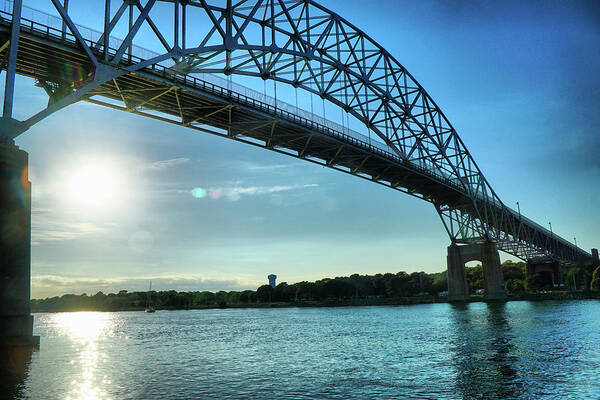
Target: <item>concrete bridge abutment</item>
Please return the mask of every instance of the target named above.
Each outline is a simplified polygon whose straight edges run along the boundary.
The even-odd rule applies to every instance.
[[[39,337],[33,337],[33,319],[30,308],[31,207],[31,184],[28,177],[28,153],[11,144],[0,144],[0,347],[18,345],[39,345]]]
[[[448,247],[447,254],[447,272],[448,294],[448,300],[452,302],[457,301],[465,301],[468,296],[468,286],[466,277],[465,264],[462,258],[460,246],[453,244]]]
[[[526,272],[528,276],[533,274],[537,274],[541,276],[542,281],[544,285],[550,285],[554,286],[563,283],[563,272],[560,265],[558,261],[548,259],[550,260],[540,260],[536,261],[530,260],[527,263],[526,268]]]
[[[479,244],[459,245],[453,244],[448,247],[447,265],[448,267],[447,279],[448,283],[448,299],[452,302],[459,302],[467,300],[469,295],[469,290],[466,277],[465,263],[477,260],[482,263],[484,281],[485,297],[486,300],[500,300],[505,299],[504,282],[501,263],[498,250],[496,244],[488,241]]]

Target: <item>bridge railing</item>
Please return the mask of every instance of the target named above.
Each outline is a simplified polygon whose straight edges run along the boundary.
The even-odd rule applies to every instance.
[[[215,75],[203,73],[182,75],[175,72],[173,67],[175,63],[171,59],[149,66],[147,70],[198,89],[207,91],[251,105],[329,135],[361,147],[371,152],[382,155],[399,163],[405,164],[454,188],[461,190],[461,183],[458,179],[445,175],[423,163],[417,163],[402,159],[391,146],[337,123],[273,97]],[[35,32],[44,34],[51,37],[76,43],[76,38],[69,30],[63,30],[63,18],[26,6],[22,6],[21,26]],[[122,62],[129,64],[136,64],[157,57],[159,53],[132,44],[131,48],[122,56]],[[102,32],[82,25],[76,24],[78,30],[90,48],[99,48],[98,44],[102,36]],[[12,0],[0,0],[0,16],[4,19],[10,21],[12,14]],[[109,40],[109,53],[115,54],[123,41],[110,35]]]
[[[373,146],[386,151],[394,151],[388,145],[378,140],[362,134],[345,126],[298,107],[255,90],[215,75],[206,73],[191,73],[187,76],[194,76],[201,80],[220,86],[271,105],[278,109],[285,110],[328,127],[336,131],[343,132],[368,142]],[[74,41],[74,37],[68,30],[64,31],[62,18],[24,5],[22,9],[22,19],[29,23],[30,27],[41,24],[47,31],[55,34],[59,32],[64,36]],[[157,57],[160,53],[133,44],[122,59],[131,59],[137,62],[151,59]],[[84,39],[94,46],[100,42],[103,32],[79,24],[75,24]],[[5,15],[11,15],[13,0],[1,0],[0,9]],[[109,46],[111,50],[118,49],[122,44],[124,40],[109,35]],[[170,59],[157,63],[171,70],[175,66],[175,62]]]

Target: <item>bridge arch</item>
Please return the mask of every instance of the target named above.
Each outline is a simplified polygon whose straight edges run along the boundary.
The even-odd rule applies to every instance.
[[[472,199],[462,209],[450,208],[445,204],[434,203],[452,241],[467,236],[497,240],[504,235],[502,227],[490,221],[485,205],[491,200],[498,206],[503,204],[486,180],[455,130],[427,92],[393,56],[361,30],[340,16],[312,0],[244,0],[239,2],[212,0],[147,0],[123,1],[116,12],[111,12],[111,0],[106,0],[104,30],[99,39],[91,43],[85,39],[59,0],[50,0],[63,20],[63,31],[69,30],[94,66],[90,81],[81,82],[77,90],[45,87],[51,96],[51,106],[21,124],[25,129],[59,109],[81,98],[97,87],[115,78],[157,65],[170,68],[173,73],[185,75],[191,72],[249,76],[285,83],[315,94],[346,111],[379,137],[394,153],[406,162],[440,176]],[[131,62],[124,62],[143,26],[149,27],[166,52]],[[152,11],[159,2],[173,5],[172,44],[167,40],[153,19]],[[113,29],[125,19],[129,7],[129,26],[125,40],[115,40],[110,36]],[[207,24],[196,23],[194,35],[188,34],[188,14],[193,9]]]
[[[223,24],[225,29],[210,29],[201,40],[201,46],[182,48],[180,54],[182,59],[178,65],[183,70],[192,63],[196,72],[246,75],[281,82],[317,95],[354,116],[405,160],[432,168],[455,180],[466,189],[474,172],[480,174],[473,160],[470,173],[461,170],[450,158],[468,155],[468,151],[448,120],[426,91],[394,57],[365,33],[339,15],[311,0],[300,0],[292,2],[256,0],[253,5],[243,2],[234,5],[229,1],[225,8],[208,2],[192,3],[188,6],[200,7],[218,28]],[[261,31],[261,37],[247,35],[253,28]]]
[[[346,111],[379,137],[403,163],[402,167],[442,186],[448,193],[418,196],[434,205],[453,244],[477,243],[486,240],[497,243],[501,249],[523,259],[541,256],[555,256],[566,261],[589,255],[504,205],[487,181],[449,121],[426,91],[393,56],[356,26],[312,0],[219,0],[105,0],[104,30],[90,35],[70,17],[65,0],[48,0],[58,12],[63,29],[47,26],[34,31],[35,21],[30,20],[11,32],[10,50],[8,77],[15,75],[19,30],[24,30],[28,38],[68,51],[78,46],[75,57],[84,60],[86,75],[69,87],[53,81],[39,83],[51,96],[49,107],[25,121],[16,121],[5,111],[0,126],[0,140],[11,139],[50,114],[80,99],[88,99],[112,81],[120,94],[116,79],[136,75],[151,75],[165,87],[164,92],[141,102],[145,104],[173,90],[176,99],[182,76],[195,72],[246,76],[281,82],[317,95]],[[165,50],[155,54],[138,48],[133,39],[144,40],[148,37],[140,33],[144,25]],[[158,3],[162,3],[160,12],[172,10],[172,19],[162,18],[167,27],[157,25]],[[115,27],[128,24],[124,40],[112,38]],[[168,75],[152,75],[155,67],[169,70]],[[144,54],[132,58],[132,49],[136,48]],[[200,19],[187,18],[192,9]],[[380,173],[371,176],[373,181],[379,182]],[[399,184],[389,181],[391,187],[397,188]],[[68,44],[59,41],[68,37]],[[181,114],[182,125],[187,126]],[[29,74],[38,78],[35,71]]]
[[[104,33],[95,45],[88,46],[72,20],[66,23],[95,65],[94,80],[78,90],[81,97],[98,85],[119,75],[135,72],[156,64],[171,67],[174,72],[184,74],[191,72],[248,76],[277,81],[308,91],[339,107],[354,117],[375,134],[400,157],[406,161],[437,172],[464,190],[485,196],[496,196],[449,121],[428,93],[392,55],[365,33],[338,14],[311,0],[282,1],[278,0],[254,0],[237,2],[213,0],[191,1],[187,0],[167,1],[174,4],[174,42],[169,44],[151,16],[158,0],[124,1],[117,11],[111,14],[109,6]],[[130,65],[119,65],[144,25],[150,26],[166,52]],[[125,19],[127,6],[138,12],[135,22],[130,19],[128,34],[123,41],[117,40],[118,48],[111,49],[110,44],[115,42],[114,38],[107,39],[114,28]],[[187,9],[194,10],[210,21],[201,31],[186,35],[189,19]],[[59,0],[51,0],[63,19],[68,19],[68,10],[61,6]],[[30,121],[29,126],[45,117],[46,113]],[[77,99],[76,95],[67,97],[65,104]],[[485,217],[475,206],[477,218]]]

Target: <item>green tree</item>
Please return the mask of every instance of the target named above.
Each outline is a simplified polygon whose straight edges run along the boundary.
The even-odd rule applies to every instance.
[[[414,272],[410,274],[411,283],[410,284],[410,294],[413,295],[419,293],[427,293],[434,294],[435,292],[433,289],[433,277],[425,272]]]
[[[210,305],[214,303],[215,303],[216,299],[215,293],[207,291],[202,291],[204,292],[197,293],[196,296],[195,303],[199,305]]]
[[[273,293],[273,288],[269,285],[262,285],[257,289],[256,294],[258,301],[263,302],[270,302],[272,301]]]
[[[529,291],[536,291],[542,289],[544,285],[544,281],[540,275],[536,273],[537,274],[529,274],[526,278],[524,284],[525,288]]]
[[[433,278],[432,290],[434,291],[434,295],[440,292],[447,291],[448,286],[447,281],[447,271],[444,271],[444,272],[432,274]]]
[[[585,291],[589,291],[591,287],[591,283],[593,279],[594,267],[594,266],[591,261],[584,264],[581,267],[583,271],[583,283]]]
[[[386,293],[387,297],[402,297],[411,296],[415,290],[411,287],[411,278],[405,271],[401,271],[396,274],[386,281]]]
[[[513,279],[520,280],[524,280],[526,277],[526,270],[525,272],[526,264],[523,262],[514,263],[507,259],[502,265],[502,269],[504,278],[506,282]]]
[[[594,270],[590,286],[591,291],[600,291],[600,266],[599,266]]]
[[[579,291],[583,290],[585,291],[589,290],[592,278],[592,274],[583,266],[570,267],[567,273],[566,283],[570,290],[575,291],[575,290]]]
[[[229,304],[235,304],[240,303],[240,299],[241,295],[240,292],[235,291],[231,291],[227,294],[226,298],[226,302]]]
[[[273,296],[272,300],[277,301],[284,302],[288,302],[292,300],[295,296],[295,289],[291,286],[286,283],[288,282],[280,282],[276,287],[273,292]]]
[[[386,277],[385,277],[381,274],[376,274],[373,278],[372,282],[373,290],[373,295],[378,296],[385,296],[387,291],[386,281]]]
[[[479,264],[473,267],[466,267],[467,282],[471,293],[474,293],[476,290],[484,288],[483,269]]]
[[[312,291],[314,284],[309,282],[303,281],[304,282],[300,282],[295,285],[296,290],[295,294],[295,298],[302,300],[308,300],[312,299]]]
[[[342,299],[352,297],[355,291],[353,285],[343,278],[337,277],[333,279],[328,279],[324,284],[323,290],[324,290],[326,298],[332,297],[338,299]]]
[[[254,291],[250,290],[246,290],[240,293],[239,301],[243,303],[252,303],[256,301],[256,295]]]
[[[521,279],[516,279],[512,278],[514,279],[508,279],[506,282],[505,286],[506,290],[510,293],[519,293],[524,291],[524,281]]]

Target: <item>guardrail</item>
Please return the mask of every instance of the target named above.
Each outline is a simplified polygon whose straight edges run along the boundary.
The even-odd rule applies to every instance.
[[[262,94],[249,88],[228,81],[210,74],[202,74],[203,79],[190,75],[182,75],[175,72],[172,65],[164,65],[160,63],[156,63],[144,69],[151,73],[168,78],[181,84],[209,92],[230,100],[234,100],[322,133],[362,148],[418,171],[457,190],[462,191],[462,187],[459,180],[441,174],[437,171],[403,159],[389,146],[350,129],[289,104]],[[72,33],[62,30],[62,19],[39,10],[24,6],[22,8],[21,29],[56,40],[69,42],[76,45],[76,39]],[[159,54],[133,44],[130,50],[123,55],[121,62],[126,65],[136,64],[158,56]],[[88,27],[77,25],[79,31],[89,47],[94,51],[98,46],[102,33]],[[0,4],[0,17],[10,24],[12,16],[12,0],[3,0]],[[115,55],[123,41],[116,38],[110,37],[109,54]],[[218,83],[208,81],[217,79]],[[247,94],[240,93],[236,90],[242,91]],[[45,21],[40,22],[34,18]]]

